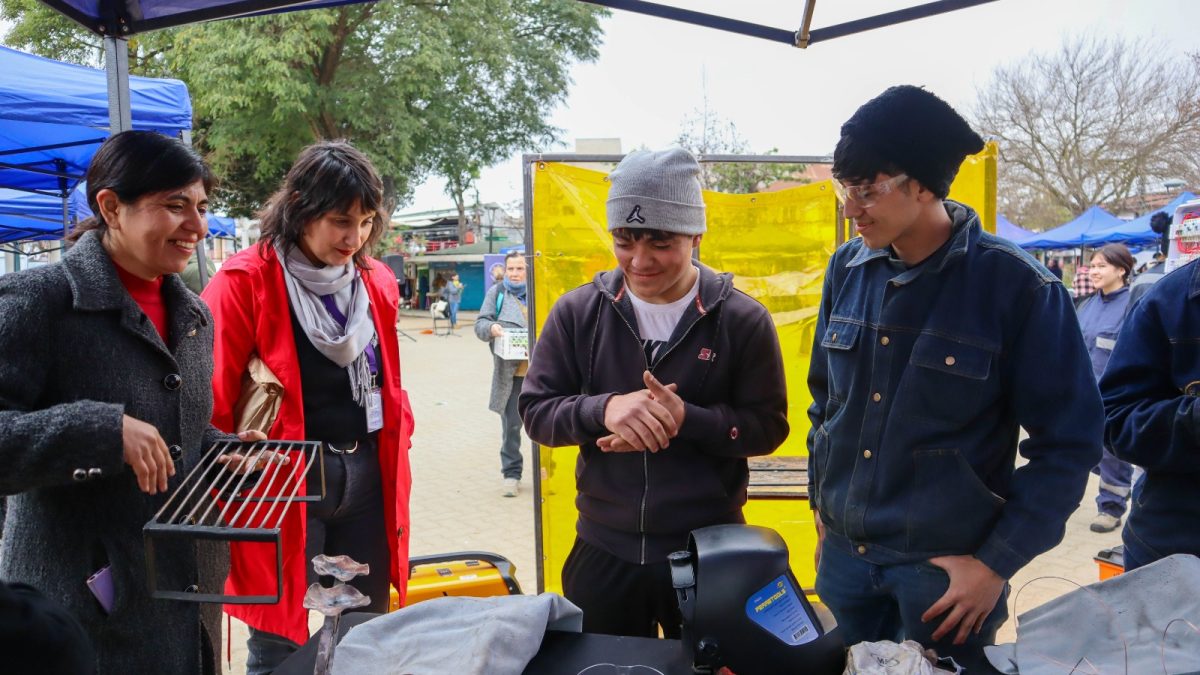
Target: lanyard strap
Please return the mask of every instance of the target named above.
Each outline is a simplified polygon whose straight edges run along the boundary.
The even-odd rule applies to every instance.
[[[345,329],[347,324],[348,318],[337,306],[334,298],[334,294],[325,295],[319,296],[322,302],[332,318]],[[378,365],[374,347],[375,340],[374,338],[365,351],[371,374],[373,379],[377,377],[379,373]]]

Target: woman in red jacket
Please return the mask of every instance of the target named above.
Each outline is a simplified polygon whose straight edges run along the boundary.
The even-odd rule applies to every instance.
[[[320,142],[304,150],[260,216],[262,241],[227,261],[202,294],[215,316],[214,425],[229,432],[235,429],[234,409],[250,359],[257,354],[278,379],[284,391],[279,413],[267,436],[273,439],[307,439],[324,443],[325,500],[291,508],[283,530],[283,595],[276,605],[228,605],[226,611],[249,625],[247,675],[268,674],[307,638],[307,612],[301,605],[306,586],[316,579],[309,562],[316,554],[345,554],[370,566],[370,574],[350,582],[372,600],[364,611],[387,612],[390,580],[403,601],[408,573],[411,410],[401,384],[397,331],[398,286],[390,269],[366,254],[385,229],[381,180],[367,157],[346,142]],[[256,594],[275,587],[274,548],[260,544],[234,544],[227,593],[239,595]],[[318,481],[309,480],[309,493],[317,493]]]

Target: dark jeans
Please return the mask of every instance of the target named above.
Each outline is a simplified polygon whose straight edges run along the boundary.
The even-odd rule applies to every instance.
[[[564,596],[583,610],[583,632],[638,637],[658,638],[660,626],[665,638],[680,638],[682,621],[667,561],[643,565],[627,562],[577,538],[565,562],[562,574]]]
[[[503,478],[521,479],[523,471],[523,457],[521,453],[521,438],[522,422],[518,410],[518,401],[524,377],[513,377],[513,385],[502,416],[502,443],[500,451]]]
[[[318,554],[347,555],[356,561],[370,565],[370,573],[347,582],[372,599],[370,604],[352,611],[387,613],[390,601],[389,574],[390,554],[385,522],[381,478],[377,453],[372,443],[366,442],[353,454],[324,453],[326,496],[322,501],[308,504],[305,555],[308,562],[308,584],[318,581],[309,561]],[[248,642],[247,675],[268,675],[301,646],[281,636],[251,628]],[[319,475],[315,466],[306,481],[311,495],[319,493]],[[331,577],[321,577],[320,582],[328,587],[334,583]]]
[[[964,645],[952,645],[956,630],[935,643],[930,637],[946,616],[941,616],[926,624],[921,622],[921,615],[946,592],[950,578],[944,570],[927,562],[890,565],[873,564],[826,543],[822,547],[816,582],[816,590],[821,600],[833,613],[847,645],[865,641],[891,640],[897,642],[913,640],[936,650],[939,656],[951,656],[970,673],[993,673],[983,653],[983,646],[994,644],[997,631],[1008,617],[1006,600],[1009,592],[1007,584],[991,613],[987,617],[979,634],[971,633]]]
[[[1118,518],[1122,517],[1126,511],[1130,493],[1133,470],[1132,465],[1117,458],[1108,448],[1104,446],[1102,458],[1099,465],[1092,471],[1100,476],[1100,482],[1099,493],[1096,499],[1097,508],[1099,513],[1105,513]]]

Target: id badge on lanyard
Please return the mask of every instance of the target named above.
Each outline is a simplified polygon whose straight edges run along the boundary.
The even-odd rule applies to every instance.
[[[369,434],[377,431],[383,427],[383,408],[381,390],[378,386],[371,389],[367,410],[367,430]]]
[[[381,388],[378,383],[380,369],[375,362],[375,349],[378,343],[378,335],[372,337],[368,352],[371,365],[372,384],[366,412],[367,418],[367,433],[374,433],[383,427],[383,408]]]

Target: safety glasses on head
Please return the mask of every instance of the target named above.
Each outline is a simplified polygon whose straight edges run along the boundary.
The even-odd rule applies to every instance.
[[[837,197],[844,203],[853,202],[860,208],[864,209],[872,207],[883,197],[897,188],[910,177],[905,174],[900,174],[880,182],[864,185],[846,185],[836,179],[832,180]]]

